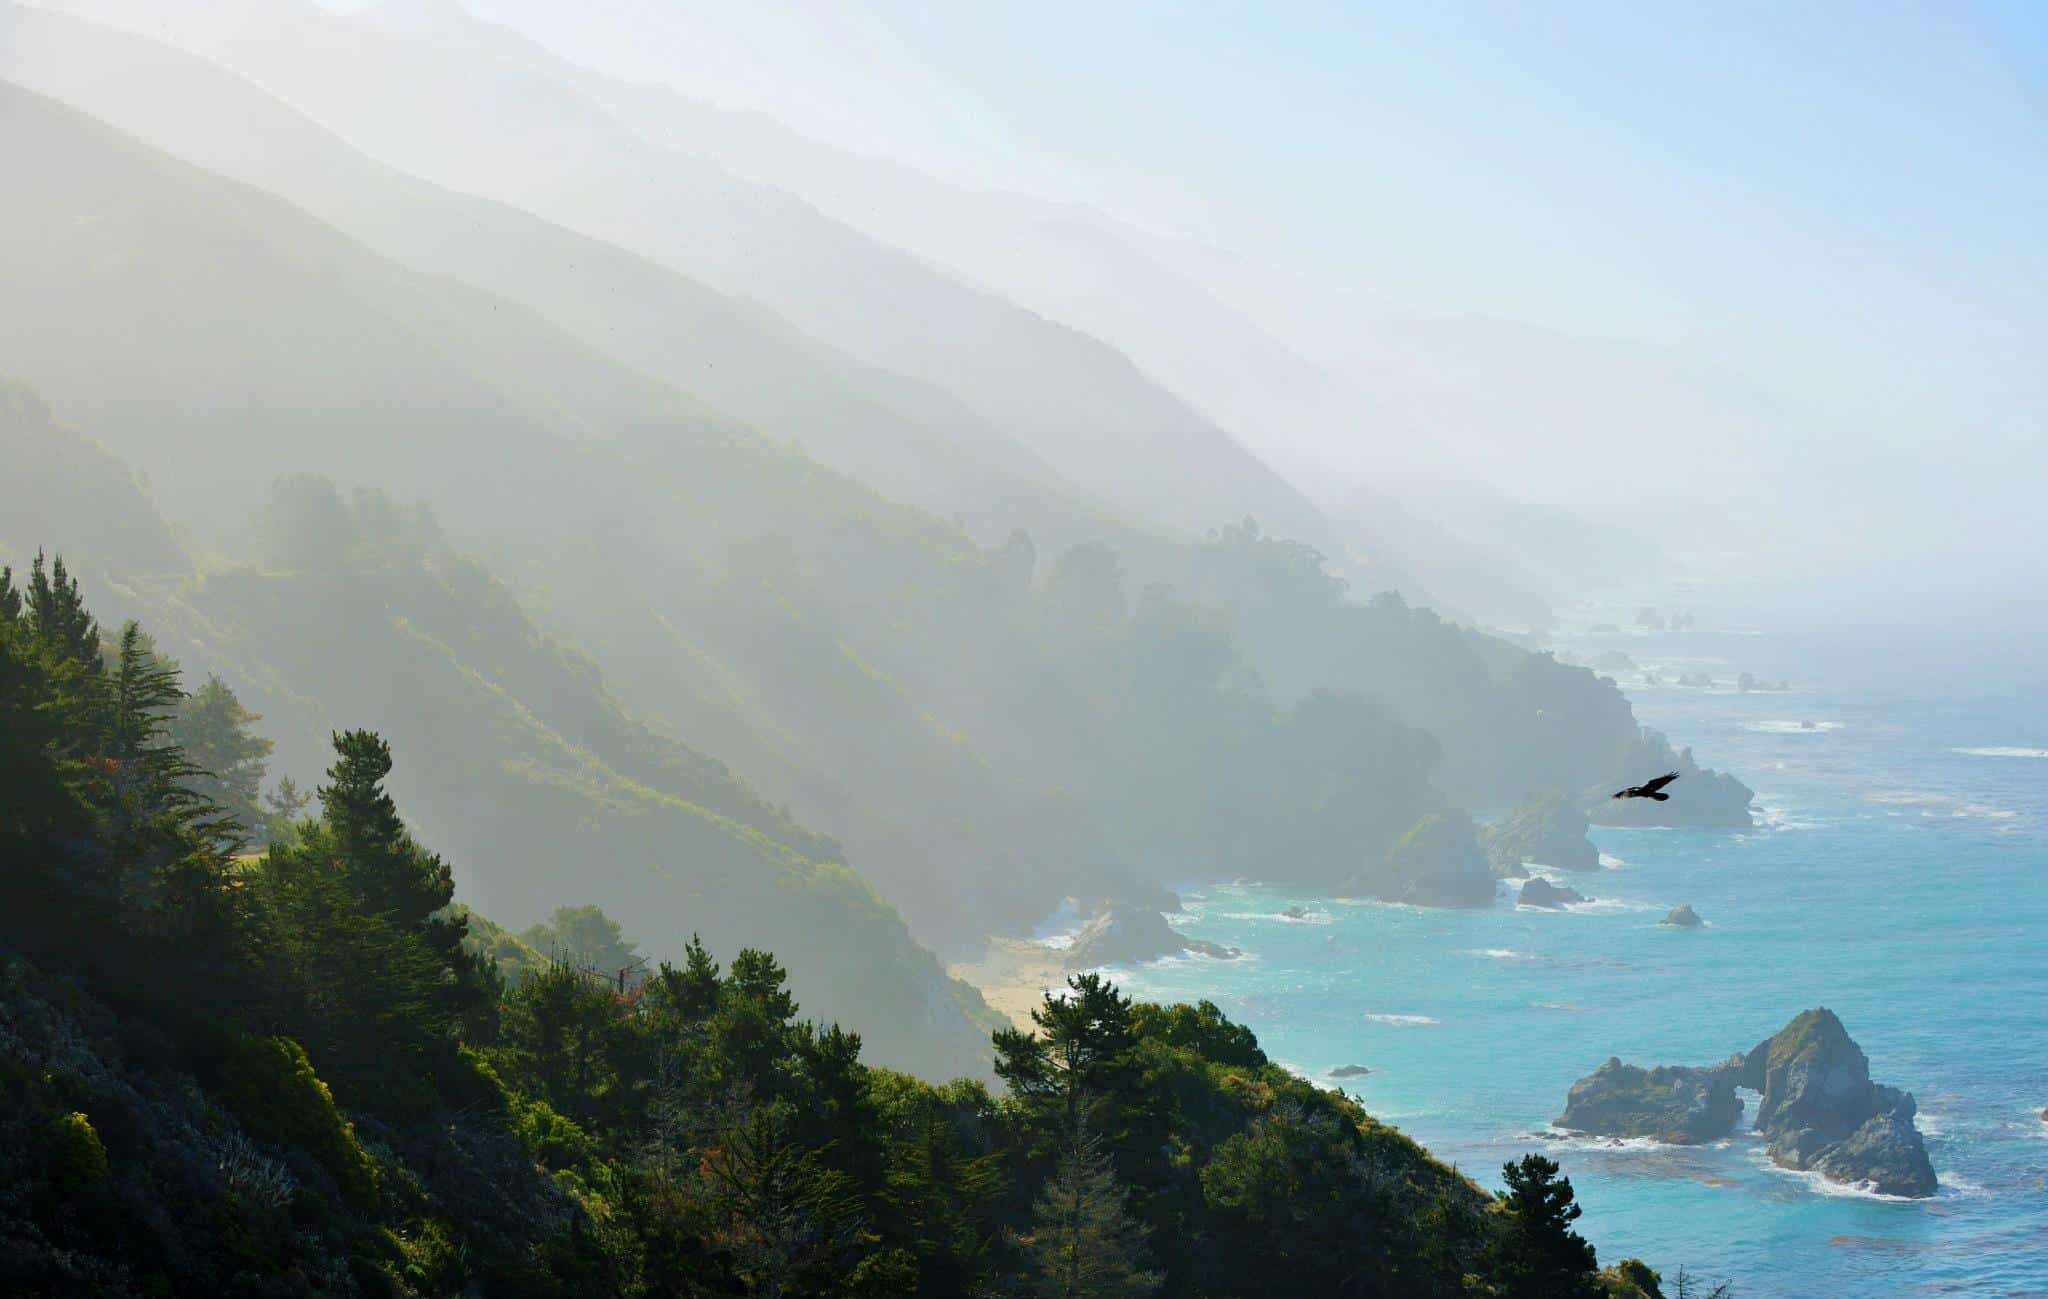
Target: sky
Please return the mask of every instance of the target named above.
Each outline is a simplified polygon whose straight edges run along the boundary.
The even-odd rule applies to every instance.
[[[1429,310],[1502,316],[1586,335],[1672,344],[1848,418],[1894,426],[1893,440],[1967,431],[1965,452],[1995,470],[2047,439],[2048,238],[2048,4],[1344,4],[1045,0],[1029,5],[877,0],[583,0],[467,0],[471,7],[589,65],[771,115],[807,134],[974,184],[1085,202],[1154,229],[1202,238],[1275,265]]]

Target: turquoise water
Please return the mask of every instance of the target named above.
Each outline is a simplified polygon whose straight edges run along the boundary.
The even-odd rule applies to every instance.
[[[1371,1109],[1492,1186],[1503,1161],[1537,1148],[1562,1162],[1587,1212],[1581,1225],[1608,1262],[1625,1254],[1735,1285],[1737,1296],[2048,1295],[2048,1288],[2048,998],[2048,703],[2017,673],[2008,685],[1963,674],[1887,682],[1882,655],[1836,684],[1777,696],[1631,687],[1639,715],[1757,787],[1766,825],[1753,833],[1595,830],[1611,868],[1570,881],[1597,902],[1562,914],[1498,908],[1467,913],[1333,902],[1247,884],[1192,888],[1183,930],[1248,951],[1242,962],[1170,961],[1116,974],[1130,992],[1151,999],[1209,998],[1256,1028],[1270,1054],[1311,1077],[1354,1062],[1374,1072],[1343,1084]],[[1913,1091],[1942,1191],[1933,1201],[1886,1201],[1769,1167],[1747,1136],[1708,1149],[1602,1144],[1547,1132],[1572,1082],[1614,1054],[1636,1063],[1707,1063],[1752,1046],[1804,1007],[1833,1007],[1870,1057],[1874,1078]],[[1819,676],[1820,653],[1722,637],[1612,640],[1663,672],[1753,666],[1760,676]],[[1656,924],[1674,903],[1692,903],[1710,927],[1686,933]],[[1304,922],[1279,916],[1293,904],[1311,912]]]

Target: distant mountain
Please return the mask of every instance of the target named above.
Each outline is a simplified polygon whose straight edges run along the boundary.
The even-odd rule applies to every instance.
[[[521,925],[567,902],[596,902],[618,916],[651,955],[678,959],[691,932],[702,931],[729,955],[743,944],[782,952],[807,1011],[861,1029],[875,1058],[937,1077],[983,1070],[990,1012],[910,937],[901,918],[845,863],[838,845],[771,806],[727,768],[624,713],[590,661],[535,629],[502,584],[442,543],[431,521],[372,492],[345,504],[323,481],[302,482],[266,515],[271,564],[190,572],[150,502],[111,455],[52,419],[32,392],[11,383],[0,394],[0,556],[59,546],[75,571],[91,572],[92,603],[103,619],[137,617],[194,684],[217,672],[263,719],[256,729],[277,745],[271,770],[311,789],[332,757],[330,735],[350,727],[378,730],[402,755],[392,786],[424,840],[452,861],[464,900]]]
[[[959,514],[983,536],[998,539],[1020,525],[1051,541],[1083,539],[1126,527],[1059,478],[1048,466],[941,389],[866,365],[799,332],[753,301],[725,296],[656,263],[499,204],[458,194],[394,171],[358,153],[327,130],[223,68],[168,45],[63,14],[0,2],[0,76],[76,106],[182,159],[283,196],[400,263],[509,297],[533,309],[593,349],[673,385],[905,500],[942,514]]]
[[[580,66],[451,2],[420,4],[404,0],[367,10],[368,21],[440,47],[527,67],[573,87],[652,140],[710,158],[747,179],[789,191],[878,239],[916,251],[1020,303],[1104,338],[1317,496],[1326,512],[1343,512],[1356,491],[1389,508],[1350,517],[1325,549],[1373,590],[1398,587],[1515,627],[1547,622],[1545,604],[1598,580],[1601,563],[1528,564],[1526,536],[1500,536],[1486,520],[1531,508],[1510,495],[1540,482],[1555,500],[1603,511],[1615,504],[1604,480],[1645,456],[1626,439],[1727,406],[1727,380],[1686,371],[1671,357],[1500,322],[1446,320],[1336,293],[1209,247],[1148,232],[1090,207],[953,184],[904,163],[855,154],[807,137],[761,114],[726,110],[663,84],[626,82]]]
[[[57,420],[39,394],[27,386],[0,378],[0,475],[7,487],[0,495],[0,561],[24,573],[37,549],[68,551],[129,573],[157,574],[185,572],[190,562],[167,524],[157,514],[133,471],[113,453]]]
[[[392,35],[366,22],[343,20],[308,3],[234,1],[175,16],[130,0],[65,0],[64,9],[159,34],[224,63],[383,161],[452,188],[499,199],[661,262],[727,293],[757,298],[806,332],[871,364],[939,386],[1085,491],[1141,517],[1197,531],[1253,515],[1275,532],[1323,544],[1326,530],[1318,510],[1229,434],[1148,377],[1123,354],[1076,328],[1022,309],[924,258],[870,238],[786,191],[746,181],[704,156],[650,143],[579,90],[523,66]]]
[[[1028,535],[985,549],[956,527],[899,505],[609,359],[513,302],[394,264],[280,200],[183,164],[49,100],[0,84],[0,149],[38,182],[0,212],[0,293],[23,309],[0,317],[0,365],[32,379],[138,465],[187,518],[250,518],[279,475],[310,472],[431,502],[453,534],[517,584],[546,627],[591,653],[630,706],[722,759],[804,824],[831,833],[928,943],[947,947],[1032,923],[1068,895],[1150,899],[1199,860],[1206,872],[1344,880],[1447,801],[1482,807],[1561,782],[1574,789],[1611,778],[1640,739],[1626,701],[1609,685],[1394,601],[1352,602],[1308,547],[1240,524],[1193,544],[1146,536],[1041,554]]]

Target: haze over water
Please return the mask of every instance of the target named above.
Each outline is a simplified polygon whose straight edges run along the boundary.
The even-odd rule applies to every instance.
[[[2048,1054],[2041,1032],[2041,991],[2048,986],[2048,846],[2048,700],[2017,674],[1972,684],[1872,670],[1869,659],[1779,637],[1699,634],[1589,637],[1571,643],[1582,655],[1619,647],[1668,681],[1682,671],[1792,679],[1791,694],[1629,686],[1641,717],[1692,742],[1703,764],[1733,769],[1757,788],[1763,825],[1753,833],[1595,829],[1608,869],[1568,881],[1597,902],[1559,914],[1501,906],[1475,913],[1338,903],[1242,885],[1191,891],[1184,932],[1247,949],[1243,962],[1175,961],[1119,973],[1131,994],[1152,999],[1208,997],[1255,1026],[1271,1054],[1312,1077],[1355,1062],[1373,1073],[1342,1083],[1373,1110],[1489,1184],[1503,1161],[1535,1148],[1561,1160],[1588,1212],[1582,1224],[1606,1260],[1637,1253],[1672,1277],[1681,1262],[1701,1276],[1734,1280],[1739,1296],[2037,1294],[2047,1272]],[[1560,1138],[1548,1128],[1572,1082],[1613,1054],[1637,1064],[1706,1064],[1751,1047],[1804,1007],[1831,1006],[1870,1058],[1873,1079],[1912,1090],[1942,1190],[1931,1202],[1885,1201],[1771,1167],[1745,1135],[1704,1149]],[[1688,933],[1656,923],[1675,904],[1692,903],[1709,927]],[[1305,923],[1279,915],[1295,904],[1311,913]]]

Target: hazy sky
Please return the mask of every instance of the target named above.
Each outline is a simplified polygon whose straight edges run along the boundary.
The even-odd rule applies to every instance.
[[[1200,236],[1285,266],[1428,308],[1502,315],[1594,334],[1679,344],[1851,415],[1966,424],[1987,467],[2044,431],[2041,347],[2048,325],[2048,4],[1518,4],[1150,3],[929,4],[922,0],[582,0],[468,0],[472,11],[508,22],[582,62],[771,114],[807,133],[977,183],[1088,201],[1154,228]]]

